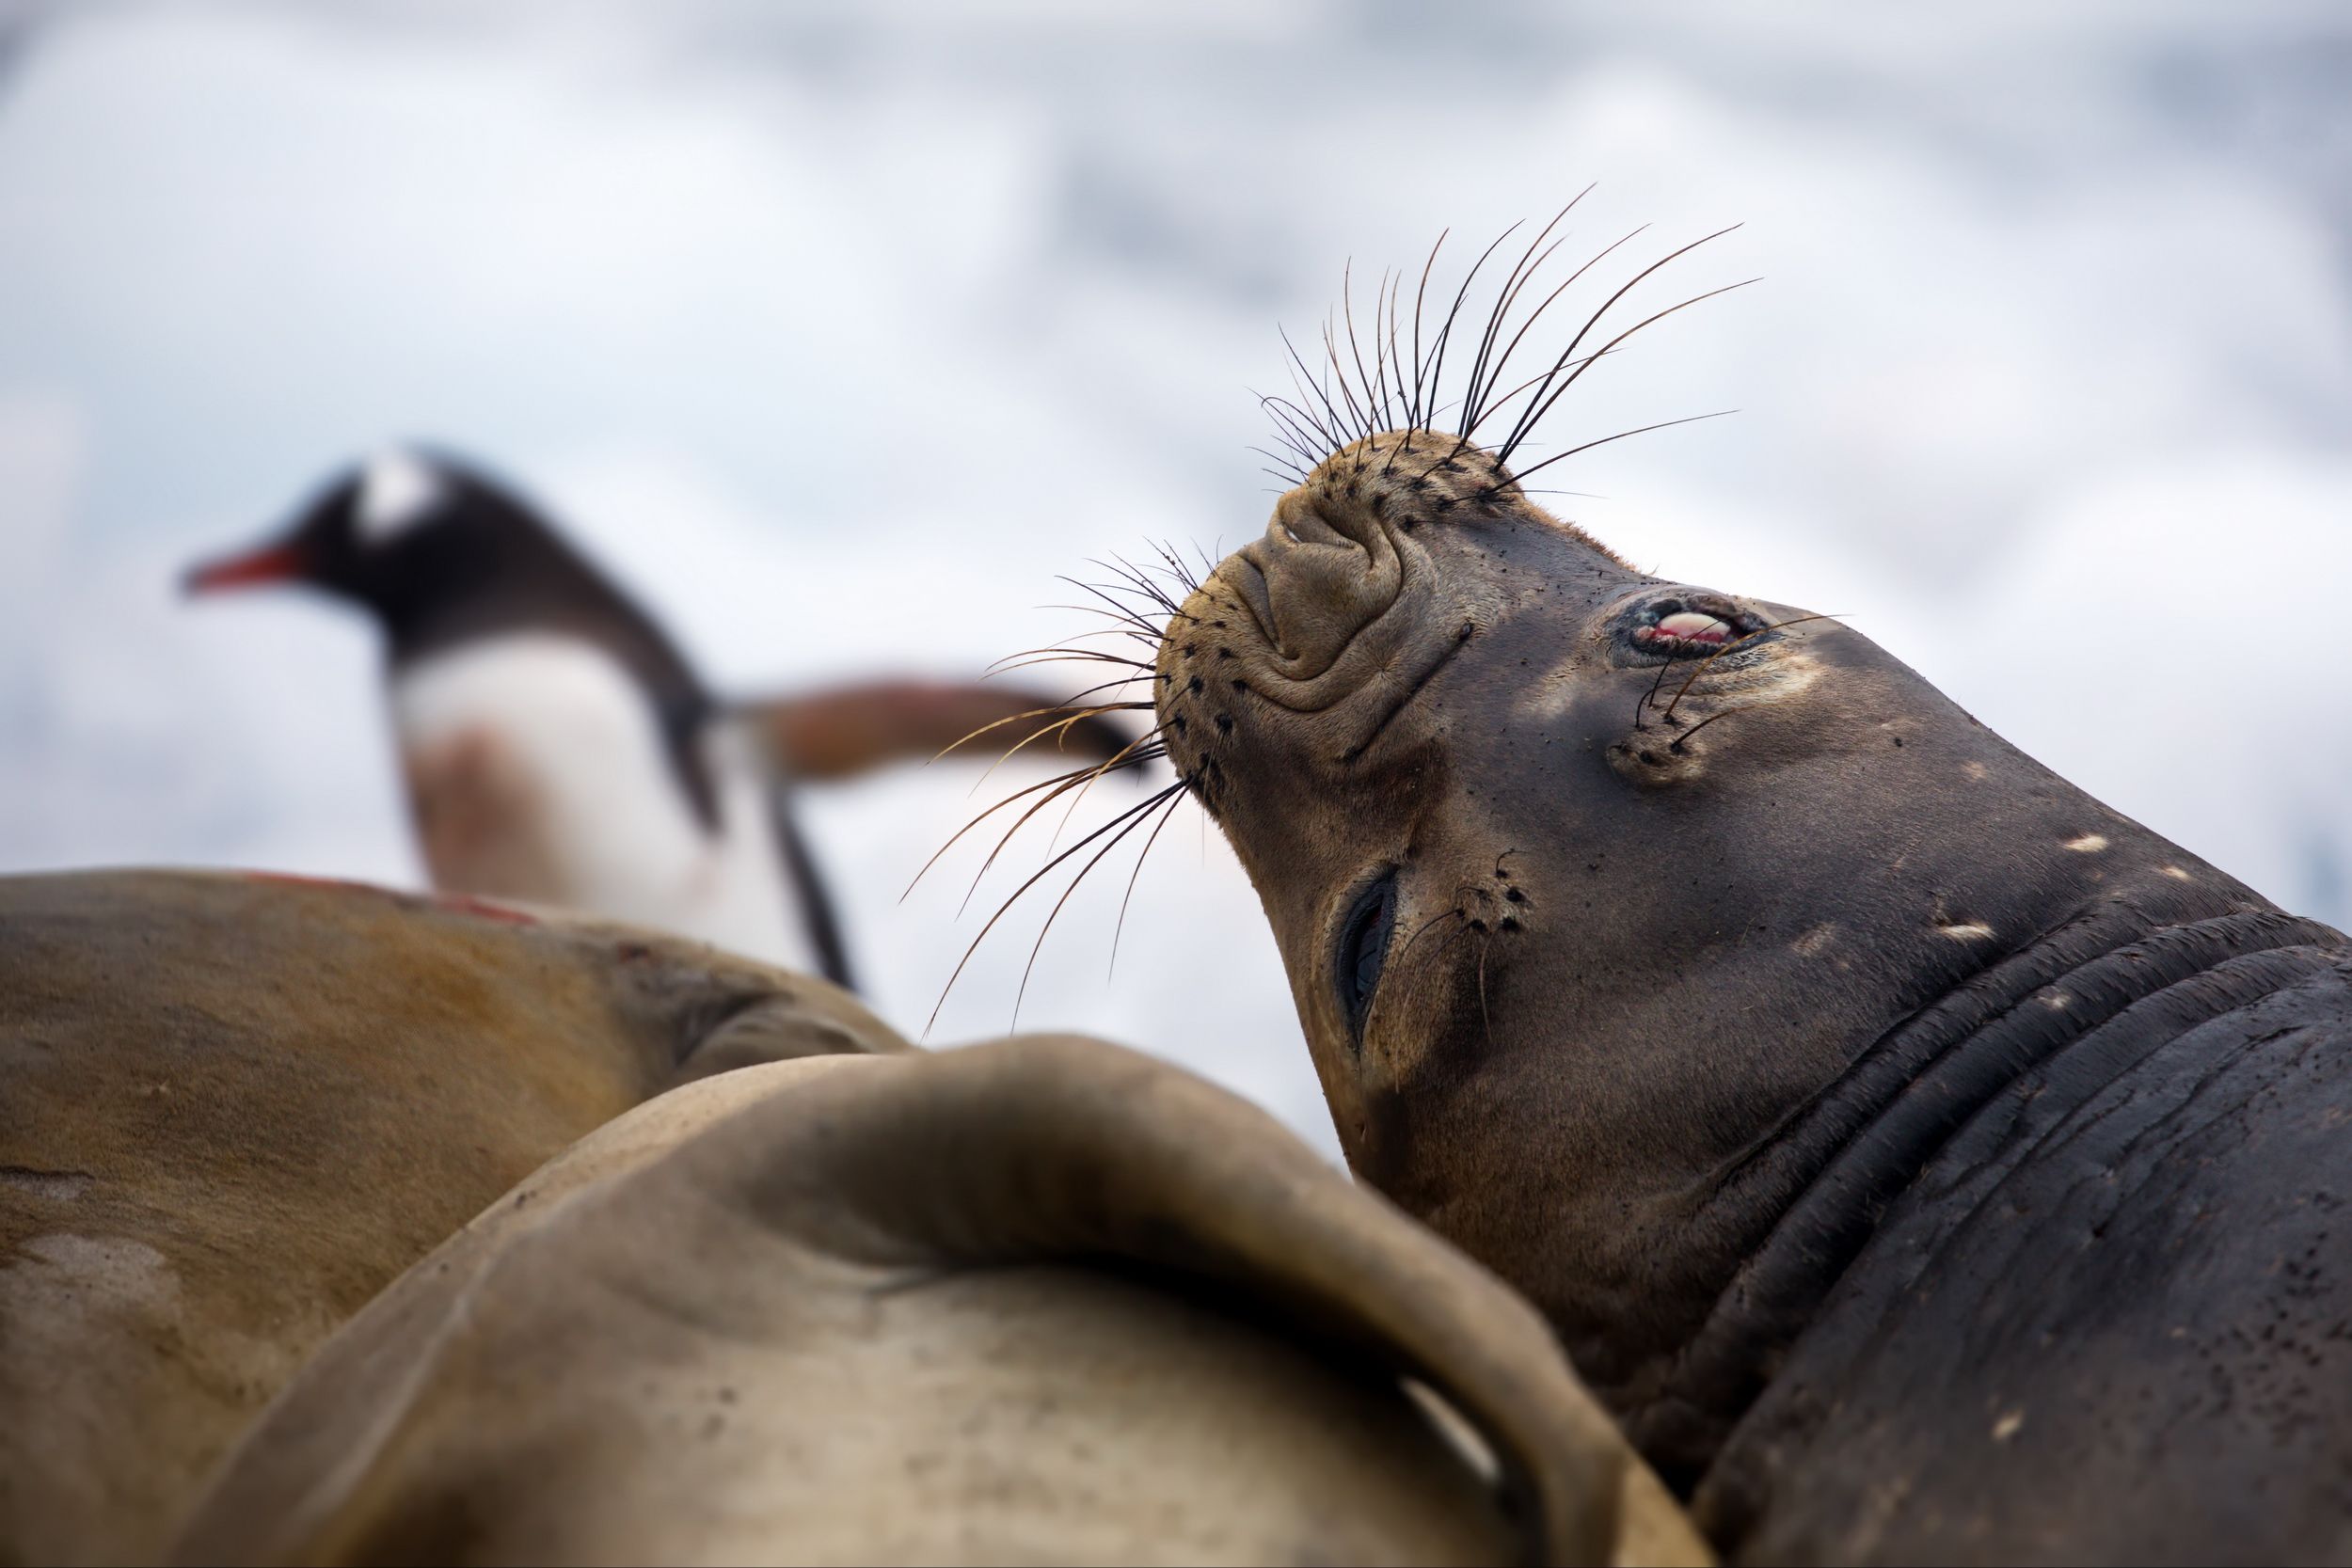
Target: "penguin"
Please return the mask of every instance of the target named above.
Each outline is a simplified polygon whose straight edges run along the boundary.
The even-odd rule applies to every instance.
[[[328,482],[272,543],[190,569],[184,584],[194,594],[283,582],[323,592],[365,610],[383,630],[385,692],[419,848],[436,889],[445,892],[557,905],[681,933],[855,988],[836,910],[793,811],[792,786],[803,778],[840,779],[899,757],[935,751],[997,721],[1027,721],[1026,735],[1052,721],[1057,705],[1015,689],[907,680],[867,682],[739,707],[715,698],[664,629],[523,499],[463,460],[433,450],[390,450]],[[1073,722],[1057,740],[1084,756],[1106,759],[1129,745],[1125,732],[1098,713]]]

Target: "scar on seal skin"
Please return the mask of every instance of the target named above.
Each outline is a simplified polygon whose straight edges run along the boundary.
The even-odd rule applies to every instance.
[[[2019,753],[1860,632],[1814,611],[1649,576],[1531,499],[1521,446],[1556,396],[1621,341],[1614,293],[1544,374],[1505,373],[1541,238],[1506,277],[1486,325],[1384,288],[1369,333],[1333,332],[1333,372],[1270,404],[1297,461],[1264,534],[1190,582],[1157,644],[1151,674],[1168,760],[1228,836],[1262,898],[1348,1163],[1359,1176],[1528,1292],[1635,1439],[1728,1555],[1756,1560],[2328,1560],[2352,1556],[2352,1275],[2340,1242],[2352,1186],[2352,966],[2341,933],[2292,915]]]

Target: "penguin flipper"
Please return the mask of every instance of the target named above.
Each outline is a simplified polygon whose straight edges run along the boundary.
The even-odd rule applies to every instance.
[[[969,739],[968,754],[982,761],[1072,718],[1057,735],[1037,738],[1027,751],[1052,760],[1105,761],[1130,746],[1135,736],[1107,714],[1076,711],[1034,689],[1018,686],[902,678],[848,683],[742,705],[738,716],[763,737],[780,773],[800,782],[847,779],[897,761],[935,756]]]

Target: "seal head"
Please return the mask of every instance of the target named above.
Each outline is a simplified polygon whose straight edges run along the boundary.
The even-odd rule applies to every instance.
[[[2263,1292],[2173,1300],[2124,1265],[2188,1223],[2151,1188],[2072,1302],[2151,1317],[2108,1335],[1982,1326],[1988,1286],[1934,1268],[1982,1218],[1953,1196],[2014,1175],[2026,1204],[2070,1178],[1986,1130],[2029,1115],[2072,1132],[2103,1085],[2240,1007],[2283,1008],[2283,1024],[2228,1023],[2240,1042],[2275,1041],[2288,1024],[2345,1032],[2342,936],[2292,916],[2011,749],[1875,642],[1832,617],[1645,574],[1534,503],[1495,457],[1422,424],[1343,444],[1279,501],[1265,535],[1217,565],[1169,623],[1152,676],[1168,756],[1231,840],[1263,901],[1346,1157],[1356,1172],[1531,1294],[1645,1451],[1733,1550],[1761,1540],[1796,1558],[2044,1551],[2054,1539],[2131,1553],[2213,1502],[2208,1483],[2105,1536],[2086,1536],[2078,1498],[2090,1455],[2140,1490],[2168,1462],[2115,1449],[2112,1401],[2002,1433],[2013,1488],[1937,1457],[1986,1435],[1984,1407],[2054,1346],[2159,1409],[2195,1405],[2203,1372],[2147,1352],[2164,1311],[2240,1323],[2272,1310]],[[2289,1175],[2265,1157],[2222,1183],[2249,1204]],[[2263,1278],[2264,1237],[2248,1230],[2241,1281]],[[2274,1521],[2259,1532],[2283,1551],[2314,1540]],[[1883,1489],[1905,1489],[1918,1508],[1890,1523]],[[2034,1243],[2072,1259],[2081,1238],[2054,1230]],[[1905,1281],[1952,1279],[1933,1309]],[[1899,1476],[1883,1456],[1904,1442],[1921,1457]],[[2238,1132],[2214,1166],[2253,1157]]]

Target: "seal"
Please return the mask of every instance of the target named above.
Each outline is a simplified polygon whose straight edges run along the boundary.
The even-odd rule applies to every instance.
[[[1152,665],[1159,744],[1229,839],[1261,895],[1348,1163],[1359,1176],[1524,1290],[1725,1555],[1752,1560],[2340,1560],[2352,1551],[2352,1272],[2344,1211],[2352,1172],[2352,950],[2338,931],[2293,915],[2018,752],[1857,630],[1804,610],[1648,576],[1534,502],[1510,462],[1530,423],[1478,445],[1502,376],[1482,348],[1459,431],[1434,429],[1429,356],[1404,357],[1391,308],[1381,372],[1283,411],[1303,457],[1263,537],[1218,562],[1168,620]],[[2161,679],[2167,659],[2203,656],[2153,610],[2143,636],[2051,658],[2090,703],[2104,680]]]
[[[508,1187],[573,1141],[661,1090],[742,1065],[804,1056],[906,1051],[902,1039],[835,988],[669,937],[460,898],[423,898],[347,884],[223,873],[112,872],[0,879],[0,1562],[153,1561],[207,1475],[258,1410],[346,1317]]]
[[[1492,1276],[1327,1165],[1263,1112],[1170,1065],[1086,1038],[1030,1036],[946,1053],[818,1058],[742,1069],[665,1094],[572,1147],[394,1283],[307,1366],[223,1468],[172,1554],[181,1562],[706,1561],[1706,1562],[1707,1551],[1571,1371],[1536,1313]],[[1409,1375],[1472,1440],[1452,1444],[1407,1391]]]

